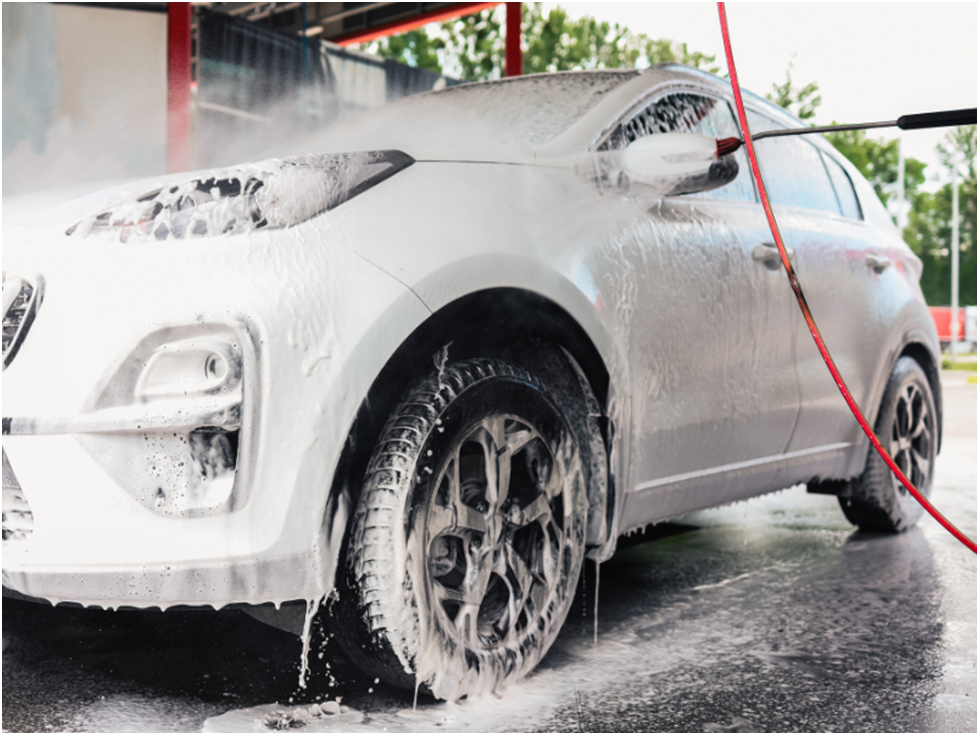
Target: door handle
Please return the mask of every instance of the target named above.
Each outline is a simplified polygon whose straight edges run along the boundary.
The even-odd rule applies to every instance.
[[[781,258],[777,246],[770,243],[763,243],[758,245],[753,249],[752,254],[753,260],[760,262],[769,270],[774,271],[779,269],[781,265]],[[794,249],[785,249],[790,260],[794,257],[795,253]]]
[[[873,253],[868,253],[866,256],[866,264],[873,269],[875,273],[883,273],[891,264],[891,260],[886,257],[877,255]]]

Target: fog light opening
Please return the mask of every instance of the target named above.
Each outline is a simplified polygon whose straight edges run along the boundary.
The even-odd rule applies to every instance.
[[[193,462],[198,473],[205,482],[210,482],[234,473],[237,467],[239,436],[239,430],[230,431],[217,427],[201,427],[189,433],[188,442]]]

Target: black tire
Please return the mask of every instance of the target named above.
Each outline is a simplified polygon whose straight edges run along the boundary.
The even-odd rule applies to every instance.
[[[497,360],[480,359],[446,365],[418,384],[390,416],[370,460],[354,517],[331,624],[347,654],[366,672],[396,686],[452,700],[501,687],[531,671],[552,644],[567,615],[583,561],[587,502],[578,444],[564,411],[538,379],[521,369]]]
[[[874,430],[882,444],[915,487],[927,498],[930,494],[934,465],[938,447],[937,413],[931,387],[923,370],[913,358],[903,357],[897,361],[886,386]],[[842,509],[850,522],[864,530],[883,532],[901,532],[914,526],[924,512],[923,508],[896,477],[871,444],[864,473],[849,484],[849,490],[838,498]]]

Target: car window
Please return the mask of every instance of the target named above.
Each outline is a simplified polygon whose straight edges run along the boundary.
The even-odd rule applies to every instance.
[[[599,149],[604,150],[622,149],[639,138],[657,133],[672,132],[690,132],[714,138],[741,137],[733,113],[727,102],[709,96],[687,92],[675,92],[661,97],[632,116],[616,128]],[[742,150],[734,154],[739,167],[738,175],[732,182],[720,188],[709,191],[682,195],[688,197],[757,202],[746,156]]]
[[[818,149],[802,136],[789,136],[763,139],[754,143],[763,179],[772,204],[802,208],[839,215],[842,211],[825,165]],[[748,123],[753,133],[784,128],[784,124],[748,109]]]
[[[836,192],[843,216],[849,218],[858,220],[863,219],[861,209],[851,179],[842,166],[826,153],[821,153]]]

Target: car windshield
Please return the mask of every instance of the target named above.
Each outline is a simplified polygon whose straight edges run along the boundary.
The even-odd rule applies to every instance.
[[[417,147],[472,147],[481,149],[508,146],[539,146],[555,138],[596,105],[612,90],[637,76],[641,72],[633,70],[567,72],[536,75],[489,82],[456,86],[407,98],[347,120],[315,137],[315,148],[323,150],[386,148],[413,149]]]

